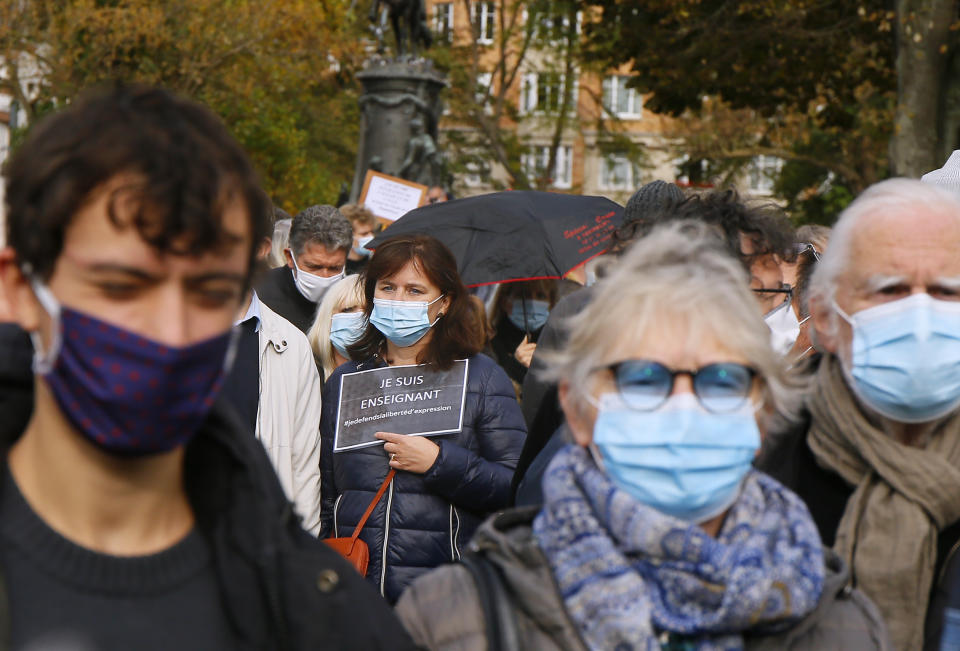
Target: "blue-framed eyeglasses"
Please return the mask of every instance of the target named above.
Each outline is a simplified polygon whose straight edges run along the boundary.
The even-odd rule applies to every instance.
[[[629,359],[600,368],[610,370],[614,375],[618,392],[627,407],[641,411],[652,411],[666,403],[673,390],[677,375],[685,375],[691,378],[694,393],[702,406],[712,413],[724,413],[737,410],[747,402],[757,373],[755,369],[743,364],[732,362],[712,363],[696,369],[672,369],[658,362],[644,359]]]

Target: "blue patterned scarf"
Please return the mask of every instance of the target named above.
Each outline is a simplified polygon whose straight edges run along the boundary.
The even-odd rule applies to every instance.
[[[745,479],[741,493],[727,515],[716,539],[697,527],[658,512],[616,487],[580,446],[569,445],[555,456],[543,479],[545,505],[534,521],[534,533],[549,562],[569,613],[589,648],[595,651],[616,649],[659,650],[662,643],[700,650],[743,649],[742,631],[773,632],[787,629],[813,610],[822,595],[824,564],[820,538],[808,510],[800,498],[766,475],[751,471]]]

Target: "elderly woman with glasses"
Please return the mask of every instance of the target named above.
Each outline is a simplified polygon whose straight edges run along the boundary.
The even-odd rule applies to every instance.
[[[802,500],[774,480],[750,468],[768,421],[793,415],[797,398],[751,294],[744,269],[707,230],[690,223],[663,227],[635,245],[608,279],[601,281],[589,306],[571,320],[569,346],[553,356],[550,373],[560,384],[560,399],[574,441],[556,454],[543,479],[544,506],[496,514],[479,529],[462,564],[446,566],[416,580],[403,596],[396,610],[419,645],[428,649],[569,649],[598,651],[679,649],[889,649],[883,625],[873,605],[849,585],[849,573],[837,555],[822,548],[816,527]]]

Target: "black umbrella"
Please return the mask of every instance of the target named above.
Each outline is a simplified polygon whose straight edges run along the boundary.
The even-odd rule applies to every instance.
[[[463,282],[469,286],[534,279],[558,279],[590,259],[605,252],[610,247],[612,232],[622,223],[623,208],[607,198],[532,191],[511,191],[482,195],[424,206],[411,211],[396,221],[366,246],[372,250],[393,236],[420,233],[432,235],[442,241],[456,257]]]

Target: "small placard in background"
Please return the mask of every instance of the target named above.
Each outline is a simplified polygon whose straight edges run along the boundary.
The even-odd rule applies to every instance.
[[[384,174],[369,169],[366,174],[362,190],[358,200],[359,204],[364,206],[388,224],[398,219],[410,211],[426,203],[427,186]]]

